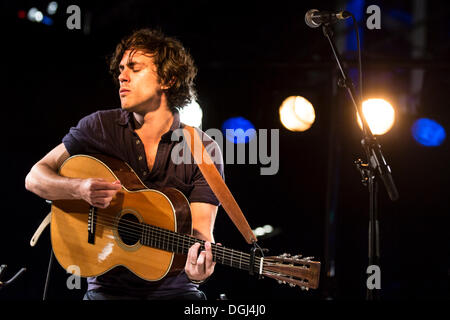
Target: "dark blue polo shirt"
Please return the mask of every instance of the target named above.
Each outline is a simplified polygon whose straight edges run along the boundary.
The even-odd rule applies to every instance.
[[[181,191],[190,202],[203,202],[216,205],[220,204],[201,173],[197,165],[192,162],[187,163],[173,162],[171,156],[173,148],[183,142],[171,140],[174,130],[185,127],[180,121],[179,113],[174,113],[174,120],[169,131],[162,135],[158,148],[154,164],[150,172],[148,167],[143,143],[135,132],[135,122],[133,114],[120,109],[98,111],[81,119],[76,127],[72,127],[69,132],[62,140],[70,155],[93,153],[99,153],[121,159],[129,164],[148,188],[153,189],[164,187],[174,187]],[[130,295],[156,295],[175,294],[180,292],[197,290],[197,286],[190,282],[184,272],[177,276],[167,277],[160,281],[152,282],[143,280],[123,267],[117,267],[102,275],[88,279],[88,290],[102,288],[111,292]],[[214,160],[220,159],[215,165],[224,178],[224,168],[220,148],[215,141],[200,131],[204,145]],[[183,149],[181,151],[180,155],[183,156]]]

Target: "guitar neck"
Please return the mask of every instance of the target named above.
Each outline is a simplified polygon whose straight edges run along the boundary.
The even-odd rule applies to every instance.
[[[140,240],[142,244],[148,246],[171,252],[187,255],[189,248],[196,243],[200,243],[200,250],[205,250],[205,241],[191,236],[177,233],[169,230],[146,224],[142,224],[142,235]],[[252,267],[254,272],[259,272],[261,262],[261,258],[257,257],[254,258],[253,267],[250,262],[251,258],[249,254],[211,243],[212,251],[213,261],[224,265],[248,271]]]

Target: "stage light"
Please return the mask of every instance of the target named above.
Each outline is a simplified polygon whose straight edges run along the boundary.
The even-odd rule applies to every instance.
[[[299,96],[292,96],[285,99],[279,109],[280,119],[281,123],[290,131],[306,131],[311,127],[315,120],[315,113],[314,109],[312,105],[308,100],[303,97]]]
[[[433,120],[425,118],[420,119],[416,120],[412,127],[412,134],[415,140],[422,145],[434,147],[435,146],[440,146],[446,138],[446,133],[444,128],[440,124]]]
[[[52,15],[56,13],[58,7],[58,3],[54,1],[53,1],[49,3],[47,7],[47,13],[50,15]]]
[[[51,18],[44,15],[42,22],[44,24],[49,26],[53,25],[53,20]]]
[[[202,120],[203,113],[201,108],[197,102],[196,101],[192,101],[192,102],[183,108],[179,111],[180,115],[180,121],[188,125],[201,128]]]
[[[254,230],[254,234],[257,236],[261,236],[265,234],[265,232],[263,228],[261,227],[259,227]]]
[[[36,14],[38,11],[38,9],[34,7],[30,9],[27,14],[27,18],[31,21],[35,22],[36,21],[35,18]]]
[[[44,16],[42,12],[37,9],[38,8],[33,7],[28,11],[27,16],[28,19],[33,22],[39,22],[37,23],[43,22],[44,18]]]
[[[270,225],[264,225],[263,228],[264,232],[268,234],[272,232],[273,232],[274,228]]]
[[[242,117],[235,117],[227,120],[222,124],[222,132],[224,133],[227,140],[234,143],[247,143],[253,139],[256,135],[256,131],[252,123],[248,120]]]
[[[362,107],[364,115],[368,123],[370,129],[374,135],[380,135],[384,134],[389,131],[392,127],[394,123],[395,119],[395,112],[391,104],[386,101],[382,99],[369,99],[364,101]],[[357,119],[359,127],[362,128],[362,121],[357,113]]]
[[[22,19],[26,18],[27,14],[24,10],[19,10],[18,13],[18,18]]]
[[[265,225],[262,227],[258,227],[253,230],[252,230],[255,235],[256,236],[262,238],[269,238],[278,235],[281,231],[281,229],[279,228],[274,228],[273,226],[269,225]]]
[[[43,12],[37,11],[35,14],[34,18],[36,22],[42,22],[42,21],[44,17],[42,13]]]

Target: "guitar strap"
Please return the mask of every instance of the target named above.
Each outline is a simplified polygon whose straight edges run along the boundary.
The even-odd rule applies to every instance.
[[[251,229],[240,208],[209,155],[204,146],[196,130],[190,126],[186,125],[183,129],[183,133],[189,148],[193,156],[195,161],[210,187],[233,222],[249,244],[256,243],[257,239]]]

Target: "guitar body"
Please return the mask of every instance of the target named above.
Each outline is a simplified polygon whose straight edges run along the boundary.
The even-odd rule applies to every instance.
[[[143,279],[150,281],[157,281],[169,274],[179,273],[184,267],[186,259],[185,255],[167,251],[143,245],[140,240],[140,232],[139,225],[143,223],[187,235],[192,235],[192,229],[189,202],[181,192],[174,188],[166,188],[162,190],[153,190],[146,187],[131,168],[124,162],[116,159],[101,155],[90,156],[86,155],[76,155],[66,160],[60,168],[60,175],[73,178],[102,178],[110,182],[120,180],[123,187],[113,199],[109,207],[105,209],[93,208],[86,202],[82,200],[55,200],[52,204],[51,233],[51,240],[54,253],[59,263],[66,269],[72,265],[78,266],[82,277],[87,277],[100,275],[117,266],[121,265],[126,267],[135,274]]]

